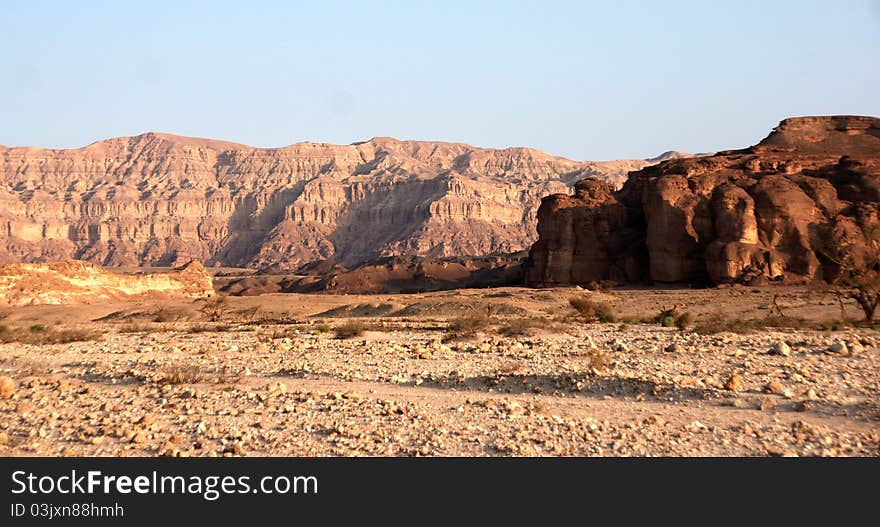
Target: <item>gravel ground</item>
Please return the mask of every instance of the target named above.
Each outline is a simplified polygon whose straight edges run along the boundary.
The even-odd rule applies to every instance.
[[[103,322],[71,324],[78,328],[98,328],[105,333],[98,341],[37,345],[15,342],[0,344],[0,414],[0,455],[13,456],[363,456],[877,456],[880,452],[880,378],[878,372],[880,333],[866,328],[837,331],[769,330],[746,334],[722,333],[705,335],[652,324],[588,324],[546,320],[529,335],[503,337],[497,329],[510,321],[503,317],[466,340],[443,342],[443,319],[362,319],[371,329],[352,339],[337,339],[320,318],[286,325],[263,322],[232,324],[144,323],[136,327]],[[334,319],[327,324],[338,327],[345,319]]]

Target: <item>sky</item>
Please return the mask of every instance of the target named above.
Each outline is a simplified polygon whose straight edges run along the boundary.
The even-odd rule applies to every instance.
[[[487,147],[528,146],[579,161],[650,157],[667,150],[701,152],[744,147],[760,141],[782,118],[801,115],[852,114],[880,116],[880,0],[800,1],[498,1],[210,1],[0,1],[0,143],[9,146],[80,147],[97,140],[152,131],[229,140],[263,148],[306,141],[346,144],[377,136],[461,142]]]

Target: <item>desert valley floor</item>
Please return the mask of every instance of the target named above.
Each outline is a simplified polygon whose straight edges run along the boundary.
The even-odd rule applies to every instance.
[[[873,329],[840,327],[825,321],[841,317],[835,297],[803,288],[736,287],[727,289],[582,291],[578,288],[465,290],[405,295],[271,295],[231,298],[221,321],[211,322],[199,309],[203,302],[169,301],[8,308],[0,314],[0,376],[10,377],[0,387],[0,455],[13,456],[220,456],[237,455],[300,456],[471,456],[718,455],[877,456],[880,452],[880,333]],[[588,297],[615,310],[614,322],[584,323],[568,304],[573,296]],[[677,305],[693,314],[695,328],[666,327],[651,320],[662,308]],[[763,327],[777,317],[775,305],[799,328]],[[856,318],[856,306],[846,305],[849,316]]]

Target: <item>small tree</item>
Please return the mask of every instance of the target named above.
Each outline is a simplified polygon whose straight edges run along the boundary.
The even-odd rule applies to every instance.
[[[830,243],[826,244],[822,254],[837,266],[837,274],[831,282],[834,292],[841,298],[853,299],[863,311],[867,323],[873,322],[877,308],[880,304],[880,223],[874,222],[861,229],[854,238],[837,232],[829,237]]]

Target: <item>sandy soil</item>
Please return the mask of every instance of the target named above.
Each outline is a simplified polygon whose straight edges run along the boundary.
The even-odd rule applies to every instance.
[[[695,315],[697,325],[715,316],[744,321],[765,321],[775,303],[807,329],[841,316],[834,298],[803,289],[628,290],[594,293],[565,289],[540,290],[507,288],[406,295],[275,295],[230,299],[231,311],[221,323],[205,322],[197,303],[177,301],[73,306],[36,306],[6,310],[0,323],[26,337],[32,325],[43,324],[46,332],[70,330],[95,333],[97,340],[56,344],[0,343],[0,376],[9,376],[15,385],[0,400],[0,455],[198,456],[511,455],[609,455],[724,456],[805,455],[876,456],[880,453],[879,332],[862,327],[834,330],[769,328],[743,333],[679,330],[648,321],[662,308],[677,304]],[[567,302],[574,295],[589,295],[614,307],[620,322],[587,324],[577,320]],[[449,319],[489,313],[491,324],[460,340],[443,340]],[[363,322],[368,330],[354,338],[336,339],[335,329],[352,320]],[[531,321],[525,334],[504,336],[519,321]]]

